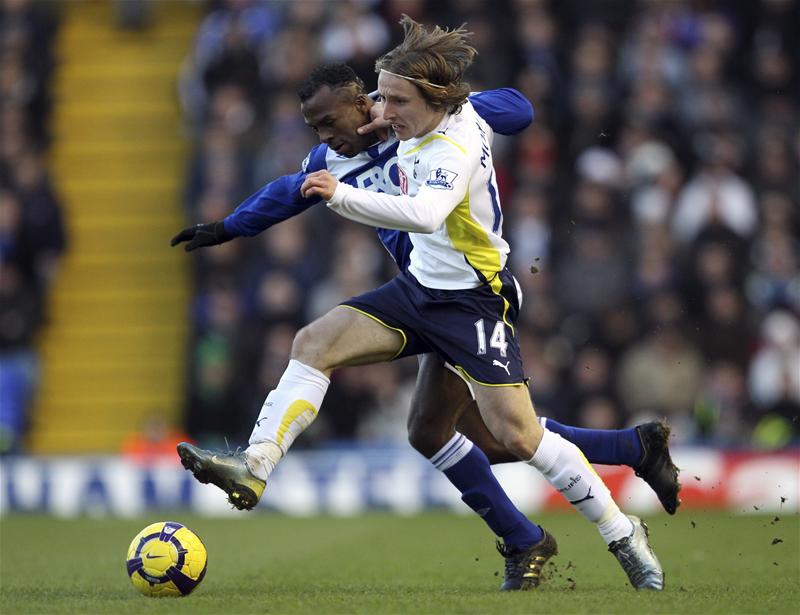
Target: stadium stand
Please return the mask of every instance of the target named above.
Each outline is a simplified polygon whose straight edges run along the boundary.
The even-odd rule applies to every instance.
[[[53,137],[50,167],[63,198],[71,245],[52,290],[47,323],[40,335],[41,380],[27,443],[31,453],[104,452],[118,450],[125,437],[155,412],[176,423],[184,371],[182,360],[186,328],[183,310],[188,292],[185,260],[161,247],[168,243],[169,229],[180,222],[181,169],[186,156],[174,80],[198,18],[198,6],[190,3],[152,3],[152,23],[142,29],[121,29],[111,2],[77,2],[60,5],[61,27],[55,46]]]
[[[0,452],[112,452],[156,414],[206,445],[244,443],[263,398],[283,371],[294,331],[341,300],[386,280],[395,270],[370,231],[318,207],[257,237],[186,255],[167,248],[170,235],[187,223],[217,220],[267,180],[296,170],[315,140],[300,117],[295,89],[316,64],[346,60],[372,86],[374,58],[398,41],[400,13],[451,27],[467,22],[481,53],[470,77],[474,89],[515,86],[535,104],[535,123],[517,138],[497,138],[495,159],[512,253],[511,265],[526,293],[519,329],[537,411],[577,425],[613,427],[667,415],[679,444],[780,449],[800,440],[800,56],[796,42],[798,1],[741,3],[418,0],[287,2],[240,0],[114,3],[88,0],[68,3],[4,0],[0,4],[0,397]],[[299,442],[305,446],[341,441],[401,442],[417,363],[406,361],[338,371],[317,422]]]
[[[45,166],[45,158],[50,139],[48,124],[52,100],[53,42],[58,29],[57,15],[50,9],[27,2],[5,1],[0,6],[0,171],[0,454],[15,453],[24,447],[23,437],[31,419],[30,408],[38,386],[41,360],[34,341],[44,322],[47,300],[57,276],[59,265],[67,243],[60,201]]]

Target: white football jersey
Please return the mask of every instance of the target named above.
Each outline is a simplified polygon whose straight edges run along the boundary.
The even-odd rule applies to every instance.
[[[445,116],[440,124],[427,135],[401,142],[398,148],[398,170],[401,196],[370,192],[340,183],[329,204],[330,208],[347,218],[367,224],[408,231],[412,246],[409,270],[423,286],[439,289],[458,289],[473,288],[493,278],[506,264],[509,248],[502,236],[502,217],[491,152],[492,130],[467,101],[459,114]]]

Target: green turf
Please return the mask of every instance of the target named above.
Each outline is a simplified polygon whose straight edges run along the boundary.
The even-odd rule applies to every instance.
[[[209,551],[208,573],[202,585],[188,598],[151,600],[137,594],[127,578],[123,561],[129,541],[144,525],[160,519],[56,521],[50,518],[13,516],[0,519],[0,613],[225,613],[669,613],[798,613],[800,608],[800,519],[797,515],[741,516],[683,511],[675,517],[655,516],[648,518],[654,546],[666,570],[667,589],[661,593],[634,591],[592,527],[573,513],[540,517],[542,522],[559,540],[560,554],[549,567],[549,579],[538,591],[503,595],[497,591],[503,569],[490,536],[477,519],[437,513],[408,518],[374,515],[351,519],[299,519],[243,513],[235,519],[213,520],[174,514],[164,517],[186,523],[202,537]]]

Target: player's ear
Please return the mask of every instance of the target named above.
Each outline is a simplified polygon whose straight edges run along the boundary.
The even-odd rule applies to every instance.
[[[374,103],[367,94],[359,93],[356,97],[354,103],[359,112],[366,114],[371,107]]]

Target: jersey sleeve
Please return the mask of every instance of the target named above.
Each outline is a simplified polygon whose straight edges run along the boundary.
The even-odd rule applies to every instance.
[[[440,227],[447,217],[465,197],[470,181],[471,161],[466,151],[460,146],[443,139],[438,139],[418,171],[425,174],[416,196],[373,193],[340,182],[327,206],[344,217],[364,224],[403,231],[422,233],[432,233]]]
[[[468,97],[475,110],[487,123],[496,134],[511,135],[517,134],[529,126],[533,120],[534,112],[532,104],[517,90],[510,87],[482,92],[474,93]]]
[[[326,168],[325,158],[326,146],[321,145],[314,148],[303,162],[302,170],[294,174],[283,176],[265,185],[242,202],[223,222],[226,231],[235,236],[254,236],[272,226],[301,213],[321,200],[317,197],[303,198],[299,192],[307,173]]]

